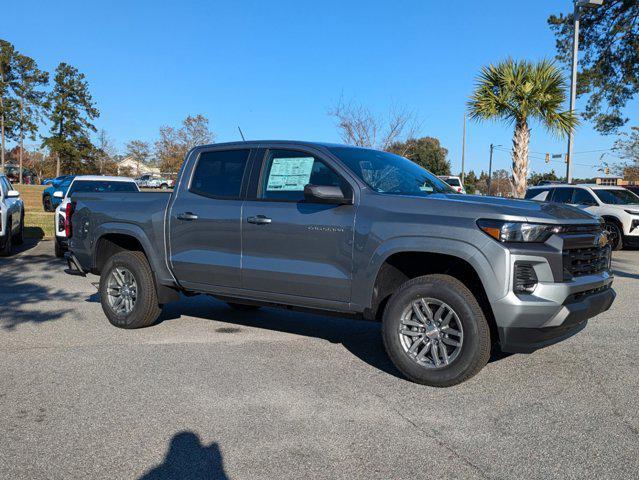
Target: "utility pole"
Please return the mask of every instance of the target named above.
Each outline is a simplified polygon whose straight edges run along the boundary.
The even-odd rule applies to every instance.
[[[461,171],[461,182],[462,186],[464,185],[465,167],[465,154],[466,132],[466,118],[468,117],[464,113],[463,130],[462,144]]]
[[[574,0],[574,10],[573,47],[572,60],[571,81],[570,104],[570,111],[574,113],[576,100],[577,79],[578,59],[579,37],[580,13],[581,7],[594,6],[599,6],[603,4],[603,0]],[[566,163],[566,183],[570,184],[572,181],[572,173],[571,169],[573,142],[573,131],[571,129],[568,135],[568,141]]]
[[[488,178],[488,195],[491,195],[491,191],[492,173],[492,163],[494,146],[491,142],[490,147],[489,167]]]

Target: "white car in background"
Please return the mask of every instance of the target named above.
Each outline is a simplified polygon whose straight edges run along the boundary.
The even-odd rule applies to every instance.
[[[626,246],[639,246],[639,196],[621,186],[609,186],[590,184],[562,184],[531,187],[526,191],[525,199],[557,203],[570,204],[602,218],[605,223],[605,229],[608,233],[609,241],[613,250],[618,250]]]
[[[23,243],[24,217],[24,206],[23,202],[19,197],[20,195],[18,191],[14,190],[8,179],[4,174],[0,174],[0,256],[7,256],[11,254],[12,249],[12,245],[17,245]]]
[[[460,178],[461,177],[455,176],[441,176],[437,177],[439,178],[445,182],[449,185],[455,190],[459,193],[466,194],[466,191],[464,187]]]
[[[72,194],[83,192],[96,192],[100,193],[107,192],[117,193],[130,192],[140,192],[139,188],[134,179],[126,177],[110,176],[98,176],[84,175],[75,177],[67,190],[66,195],[61,191],[55,191],[53,194],[54,197],[63,199],[61,203],[55,210],[54,223],[54,227],[56,236],[55,243],[55,254],[58,258],[63,256],[68,247],[66,214],[67,208]]]
[[[144,174],[135,180],[139,187],[146,188],[159,188],[165,190],[174,186],[174,181],[171,179],[163,177],[159,175],[149,174]]]

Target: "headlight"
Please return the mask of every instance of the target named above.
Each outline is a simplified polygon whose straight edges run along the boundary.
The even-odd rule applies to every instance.
[[[520,222],[512,222],[508,221],[483,219],[477,221],[478,227],[491,237],[501,242],[536,242],[541,243],[546,241],[552,234],[560,231],[562,227],[555,225],[539,224]]]

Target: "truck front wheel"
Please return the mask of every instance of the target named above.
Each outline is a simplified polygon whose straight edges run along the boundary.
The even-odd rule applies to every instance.
[[[153,274],[144,253],[137,251],[125,251],[112,256],[106,263],[101,273],[99,289],[103,311],[109,320],[114,326],[127,329],[142,328],[153,324],[162,312],[159,304]]]
[[[390,298],[383,315],[383,337],[385,348],[394,365],[409,379],[418,383],[438,387],[446,387],[461,383],[478,373],[487,364],[490,354],[490,330],[482,310],[474,296],[463,283],[451,276],[439,274],[434,274],[415,278],[403,284]]]

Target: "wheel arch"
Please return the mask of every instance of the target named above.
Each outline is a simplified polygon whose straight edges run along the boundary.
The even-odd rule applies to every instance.
[[[153,249],[147,237],[139,227],[130,225],[124,228],[109,228],[109,231],[102,232],[95,240],[93,252],[93,273],[100,274],[108,258],[122,251],[139,251],[144,255],[153,273],[157,292],[160,303],[167,303],[171,301],[175,301],[179,299],[179,295],[177,287],[168,286],[163,284],[160,280],[159,273],[163,267],[158,261],[158,257],[156,253]]]

